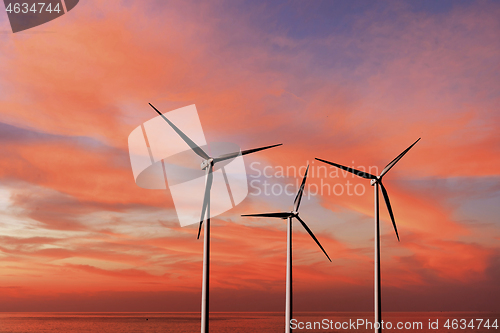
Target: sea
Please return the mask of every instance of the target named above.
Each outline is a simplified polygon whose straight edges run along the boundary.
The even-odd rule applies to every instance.
[[[27,313],[5,312],[0,314],[0,333],[55,332],[74,333],[79,332],[108,332],[112,333],[151,332],[174,333],[200,332],[200,313],[103,313],[47,312]],[[385,312],[383,316],[384,325],[383,332],[424,332],[447,333],[500,333],[498,326],[500,319],[500,313],[490,312]],[[294,332],[334,332],[345,333],[354,332],[358,333],[373,332],[373,312],[301,312],[294,313],[292,327]],[[219,312],[210,314],[210,332],[225,333],[271,333],[284,332],[284,313],[227,313]]]

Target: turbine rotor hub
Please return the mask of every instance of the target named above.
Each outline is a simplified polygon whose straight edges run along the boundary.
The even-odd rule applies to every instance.
[[[211,159],[205,160],[201,163],[201,169],[203,170],[207,168],[209,166],[213,166],[213,158],[209,158]]]

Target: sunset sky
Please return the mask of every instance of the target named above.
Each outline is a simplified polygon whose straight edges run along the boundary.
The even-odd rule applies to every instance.
[[[500,71],[500,1],[196,1],[83,0],[69,13],[44,25],[13,35],[1,4],[0,23],[0,311],[200,311],[203,242],[196,239],[197,225],[180,228],[169,190],[145,190],[135,184],[128,152],[128,134],[156,114],[147,104],[152,103],[165,112],[195,103],[207,142],[236,142],[243,150],[283,142],[283,146],[244,157],[251,191],[242,204],[212,220],[211,275],[211,311],[283,311],[285,303],[286,225],[282,220],[242,218],[241,214],[291,210],[293,195],[264,195],[264,181],[281,186],[300,183],[306,164],[317,170],[321,164],[316,157],[347,165],[382,168],[419,137],[423,139],[383,178],[392,202],[401,241],[397,241],[385,206],[381,203],[383,311],[500,311]],[[300,216],[306,221],[333,260],[331,264],[299,225],[294,226],[294,309],[300,311],[371,311],[373,307],[373,189],[367,180],[341,174],[337,177],[309,176]],[[325,184],[347,186],[348,181],[364,191],[362,196],[312,193]],[[277,178],[276,171],[301,167],[300,171]],[[271,178],[258,177],[265,167]]]

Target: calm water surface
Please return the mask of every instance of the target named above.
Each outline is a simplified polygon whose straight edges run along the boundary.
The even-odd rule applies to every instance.
[[[80,332],[108,332],[112,333],[149,332],[200,332],[200,313],[0,313],[0,332],[24,333],[31,332],[63,332],[67,333]],[[496,328],[477,327],[480,319],[489,319],[489,323],[493,324],[495,320],[500,321],[500,313],[448,312],[388,312],[383,315],[384,322],[390,322],[395,326],[398,322],[407,323],[422,323],[422,329],[387,329],[383,332],[397,332],[474,333],[500,333],[500,329]],[[232,332],[253,333],[275,333],[284,331],[284,313],[212,313],[210,320],[210,331],[220,333]],[[347,328],[334,329],[320,327],[320,323],[338,324],[347,327],[347,323],[361,320],[373,322],[373,314],[369,312],[326,312],[322,313],[295,313],[294,318],[306,325],[309,321],[313,326],[316,321],[316,329],[297,329],[296,332],[336,332],[345,333],[356,332],[361,333],[374,332],[363,324],[353,329],[351,325]],[[443,327],[449,318],[450,324],[456,319],[457,329]],[[428,329],[429,321],[434,322],[438,321],[438,329]],[[473,319],[474,328],[468,327],[461,329],[460,320],[470,326]]]

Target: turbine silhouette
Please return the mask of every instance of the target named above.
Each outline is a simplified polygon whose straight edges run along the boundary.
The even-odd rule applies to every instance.
[[[213,168],[216,163],[226,160],[234,158],[240,155],[244,155],[282,145],[283,144],[279,144],[225,154],[217,157],[211,157],[200,147],[186,135],[150,103],[149,104],[172,128],[191,149],[195,153],[202,158],[201,169],[206,171],[206,182],[203,202],[198,233],[197,239],[199,239],[203,223],[205,220],[204,231],[204,243],[203,266],[202,299],[201,326],[201,333],[209,333],[209,283],[210,243],[210,193],[213,181]]]
[[[287,255],[286,278],[286,298],[285,321],[285,332],[287,333],[291,332],[290,321],[292,318],[292,224],[293,218],[296,218],[317,244],[331,263],[330,258],[320,243],[307,225],[299,216],[299,212],[298,212],[302,197],[307,176],[309,167],[308,165],[302,183],[296,196],[294,201],[293,210],[289,212],[266,213],[260,214],[253,214],[241,215],[245,217],[269,217],[287,219]]]
[[[375,323],[381,323],[381,285],[380,262],[380,238],[379,215],[379,185],[380,187],[398,240],[399,242],[399,237],[393,212],[387,191],[382,182],[382,178],[403,157],[420,139],[420,138],[400,154],[383,169],[379,176],[377,176],[345,166],[317,158],[315,159],[325,163],[350,172],[360,177],[371,180],[371,185],[374,186],[375,208],[374,220],[375,224],[375,246],[374,263],[375,267],[374,272],[374,298],[375,302],[374,306],[375,318]],[[382,331],[381,324],[378,329],[375,327],[375,333],[381,333]]]

